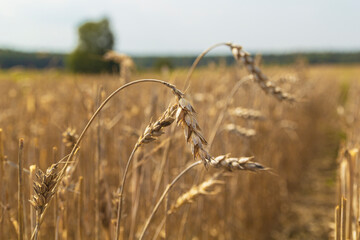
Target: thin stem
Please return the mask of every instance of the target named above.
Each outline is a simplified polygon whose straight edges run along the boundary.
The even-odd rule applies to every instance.
[[[208,149],[210,150],[217,134],[220,127],[222,123],[226,113],[226,111],[232,99],[240,87],[243,83],[250,79],[250,78],[251,77],[247,76],[237,82],[232,89],[226,100],[225,105],[222,110],[218,117],[212,132],[211,133],[208,143]],[[183,217],[183,224],[181,225],[182,229],[185,223],[186,225],[186,220],[189,214],[189,213],[191,206],[190,204],[187,208]],[[196,178],[194,180],[193,185],[197,185],[199,182],[202,177],[203,179],[203,174],[198,174]],[[179,231],[182,232],[184,231]]]
[[[117,215],[117,216],[116,235],[115,240],[119,240],[121,220],[122,210],[123,194],[126,181],[126,178],[129,167],[134,155],[136,151],[139,147],[140,145],[137,143],[133,149],[131,154],[128,160],[124,171],[122,180],[120,188],[119,199]]]
[[[193,163],[183,170],[180,174],[176,176],[172,182],[167,186],[157,203],[153,209],[152,213],[151,214],[147,220],[145,225],[139,238],[139,240],[142,240],[149,225],[151,221],[158,209],[160,205],[166,196],[167,194],[178,180],[187,172],[196,166],[201,164],[203,162],[200,160],[198,161]]]
[[[20,138],[19,143],[18,162],[18,167],[19,165],[18,172],[18,216],[19,230],[19,234],[18,238],[19,240],[23,240],[24,236],[24,222],[23,201],[24,197],[23,188],[24,188],[23,183],[22,171],[23,165],[23,154],[24,140]]]
[[[184,86],[185,91],[189,86],[190,84],[190,79],[193,73],[193,72],[202,58],[209,52],[213,49],[218,47],[221,46],[229,46],[232,44],[228,42],[220,42],[222,43],[218,43],[211,46],[205,50],[196,58],[188,72],[188,73]]]
[[[83,239],[82,228],[83,227],[82,220],[83,208],[84,190],[83,178],[81,175],[79,178],[79,183],[78,181],[79,187],[79,196],[77,202],[78,200],[77,206],[78,204],[78,210],[77,223],[78,227],[77,232],[77,238],[78,240],[82,240]]]
[[[214,127],[209,139],[208,145],[208,149],[211,149],[211,147],[217,134],[220,127],[222,123],[229,105],[232,99],[236,93],[239,89],[242,84],[248,80],[251,79],[251,74],[250,76],[246,76],[239,80],[232,89],[226,100],[224,107],[223,107],[221,112],[218,116],[217,120]]]
[[[182,94],[180,91],[175,88],[175,86],[167,82],[161,80],[155,79],[140,79],[128,83],[122,86],[117,89],[106,98],[98,108],[92,116],[83,130],[73,148],[66,162],[65,166],[62,171],[63,172],[64,172],[66,168],[74,154],[85,134],[92,123],[96,117],[103,108],[107,103],[113,97],[119,92],[124,89],[132,85],[139,84],[137,83],[149,82],[162,84],[168,87],[173,90],[175,94]]]
[[[135,84],[148,82],[149,83],[156,83],[164,85],[172,90],[175,95],[179,96],[179,97],[183,95],[184,94],[173,85],[167,82],[161,80],[155,79],[140,79],[128,83],[122,86],[117,89],[106,98],[94,113],[88,122],[83,130],[74,146],[71,151],[65,163],[65,165],[62,169],[59,174],[59,179],[55,185],[55,189],[57,189],[58,185],[60,184],[61,180],[65,174],[66,169],[69,164],[71,161],[74,155],[77,151],[79,147],[81,141],[88,130],[90,126],[96,117],[103,108],[117,93],[126,88]],[[40,225],[44,217],[47,210],[47,206],[41,214],[40,218]],[[34,235],[36,228],[33,233],[33,235]],[[38,230],[40,228],[39,224]]]
[[[40,218],[39,214],[40,215],[38,211],[36,213],[36,224],[35,228],[31,237],[31,240],[37,240],[38,237],[38,233],[40,228]]]
[[[95,164],[95,210],[95,240],[99,240],[100,238],[100,209],[99,205],[100,199],[99,191],[100,185],[99,181],[100,177],[100,171],[101,151],[101,113],[99,113],[97,121],[97,156]],[[101,94],[103,90],[102,86],[99,87],[96,106],[98,107],[100,104],[102,99]]]

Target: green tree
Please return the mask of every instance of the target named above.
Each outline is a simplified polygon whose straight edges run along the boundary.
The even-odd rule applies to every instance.
[[[68,68],[72,71],[75,72],[96,73],[99,72],[111,71],[114,66],[114,62],[108,62],[104,61],[103,56],[104,53],[113,48],[114,42],[114,37],[112,32],[110,28],[109,20],[105,18],[97,22],[87,22],[81,25],[78,29],[79,40],[78,45],[74,51],[68,56],[67,63]]]

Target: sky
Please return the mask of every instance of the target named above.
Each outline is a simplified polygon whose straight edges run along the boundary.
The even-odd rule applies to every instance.
[[[327,51],[353,51],[360,50],[360,0],[254,0],[248,1],[232,0],[213,1],[209,0],[69,0],[0,0],[0,48],[7,48],[24,51],[71,52],[77,46],[77,27],[88,20],[99,20],[104,17],[109,17],[115,37],[115,49],[121,52],[138,55],[165,54],[191,54],[198,53],[215,43],[229,41],[241,44],[246,49],[261,52]]]

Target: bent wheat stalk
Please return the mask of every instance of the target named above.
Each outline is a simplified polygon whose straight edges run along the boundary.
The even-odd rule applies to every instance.
[[[266,170],[269,168],[266,168],[260,164],[256,162],[252,161],[253,157],[230,158],[229,155],[221,155],[214,158],[209,155],[211,158],[206,163],[215,168],[220,168],[227,171],[238,170],[253,171]],[[138,240],[142,240],[149,225],[151,221],[158,209],[160,205],[165,198],[168,193],[171,189],[182,176],[187,172],[199,164],[203,163],[203,160],[198,160],[186,168],[178,175],[174,179],[166,188],[153,209],[152,213],[148,218],[143,229],[141,234]]]
[[[183,96],[183,93],[179,90],[173,85],[165,81],[160,80],[156,79],[139,79],[125,84],[117,89],[108,96],[97,109],[91,117],[78,138],[65,162],[64,167],[59,171],[58,176],[58,180],[55,185],[53,191],[56,192],[61,181],[65,174],[66,170],[68,166],[71,162],[76,152],[79,148],[80,144],[86,133],[96,117],[99,113],[110,100],[118,93],[127,87],[141,83],[155,83],[164,85],[172,90],[175,95],[179,97]],[[38,223],[32,234],[32,239],[36,239],[37,235],[46,212],[49,205],[50,204],[46,204],[42,210],[40,215],[38,218]],[[52,197],[51,195],[49,202],[51,201]]]
[[[172,182],[168,185],[163,193],[157,203],[153,209],[151,214],[148,218],[143,229],[139,238],[139,240],[142,240],[149,225],[153,217],[157,211],[160,205],[166,196],[167,194],[179,179],[186,173],[193,168],[202,163],[202,159],[198,161],[193,163],[183,170],[180,174],[176,176]]]
[[[174,122],[175,118],[174,117],[177,106],[177,104],[172,104],[168,108],[162,115],[155,123],[150,123],[146,128],[143,134],[139,138],[128,160],[124,171],[120,189],[118,208],[117,214],[116,233],[115,240],[119,240],[120,231],[120,227],[122,211],[123,195],[125,185],[127,177],[127,173],[130,165],[132,161],[134,155],[137,150],[141,145],[149,143],[155,140],[159,136],[163,134],[163,128],[170,126]]]
[[[214,49],[220,46],[229,46],[233,45],[229,42],[220,42],[222,43],[218,43],[211,46],[205,50],[196,58],[188,72],[187,78],[186,78],[184,86],[184,89],[188,89],[188,88],[190,85],[190,79],[193,73],[193,72],[202,58],[209,52]]]

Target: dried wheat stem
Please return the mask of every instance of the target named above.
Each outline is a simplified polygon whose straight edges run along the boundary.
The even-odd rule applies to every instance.
[[[193,72],[202,58],[209,52],[215,48],[219,47],[220,46],[231,46],[231,43],[229,42],[220,42],[222,43],[218,43],[211,46],[205,50],[196,58],[188,72],[187,78],[186,78],[184,86],[184,89],[188,89],[188,88],[190,85],[190,79],[193,73]]]
[[[57,194],[55,194],[54,198],[54,228],[55,226],[54,236],[55,240],[58,240],[58,222],[59,217],[58,202],[58,198]],[[52,159],[54,165],[57,161],[58,154],[58,150],[57,147],[53,147],[52,152]]]
[[[162,115],[155,123],[150,123],[146,128],[144,134],[140,136],[128,160],[123,174],[123,178],[121,183],[120,190],[118,208],[117,216],[116,233],[115,239],[117,240],[119,239],[122,210],[123,196],[124,189],[127,177],[127,173],[131,162],[135,153],[139,147],[143,144],[149,143],[155,140],[159,136],[163,134],[163,128],[168,126],[172,124],[175,120],[174,116],[177,108],[177,104],[172,104],[168,108]]]
[[[202,160],[200,160],[193,163],[183,170],[180,174],[176,176],[172,182],[168,185],[159,199],[157,203],[153,209],[152,212],[148,218],[143,229],[139,238],[139,240],[142,240],[149,225],[151,221],[158,209],[160,205],[165,198],[167,194],[179,179],[187,172],[196,166],[201,164],[202,162]]]
[[[84,189],[83,178],[84,177],[80,176],[78,182],[79,195],[78,199],[77,208],[78,213],[77,220],[77,239],[82,240],[83,238],[82,230],[83,226],[82,219],[83,208],[84,202],[83,204],[84,196]]]
[[[218,117],[212,132],[211,133],[209,143],[209,149],[211,149],[213,143],[222,123],[227,111],[229,105],[234,96],[240,88],[242,84],[251,79],[253,77],[249,76],[245,76],[235,84],[227,98],[222,110],[218,116]]]
[[[343,195],[341,199],[340,218],[340,239],[342,240],[346,240],[346,215],[347,207],[346,209],[347,200]]]
[[[335,225],[334,234],[335,240],[339,240],[340,238],[340,234],[339,230],[340,226],[340,215],[339,206],[338,204],[335,208]]]
[[[183,93],[179,90],[173,85],[167,82],[161,80],[155,79],[140,79],[128,83],[120,87],[110,94],[102,103],[97,109],[90,119],[81,133],[70,154],[63,169],[62,170],[60,176],[62,176],[63,175],[66,168],[69,163],[74,155],[74,154],[85,134],[96,117],[103,108],[117,93],[130,86],[141,83],[156,83],[164,85],[172,90],[175,95],[178,96],[183,96]]]
[[[36,221],[35,216],[34,208],[31,207],[30,210],[30,228],[32,233],[34,229]],[[33,182],[35,177],[36,165],[31,165],[29,168],[30,174],[29,176],[29,180],[30,186]],[[30,196],[32,196],[34,191],[31,185],[30,187]]]
[[[117,211],[116,233],[115,240],[118,240],[120,236],[121,214],[122,215],[123,196],[124,188],[126,181],[127,178],[126,177],[131,161],[132,160],[135,153],[139,147],[138,143],[136,143],[136,144],[132,151],[131,155],[130,155],[128,160],[124,171],[120,189],[118,206]]]
[[[59,173],[59,182],[58,180],[54,187],[55,191],[57,189],[61,179],[64,177],[67,167],[71,162],[73,157],[77,151],[79,147],[80,143],[91,125],[96,117],[106,104],[118,93],[127,87],[141,83],[155,83],[164,85],[172,90],[172,91],[175,95],[179,97],[183,96],[183,93],[179,90],[173,85],[167,82],[161,80],[155,79],[140,79],[128,83],[120,87],[110,94],[102,103],[97,109],[88,122],[83,130],[80,135],[67,158],[67,159],[64,166]],[[41,214],[40,218],[40,222],[37,226],[33,232],[33,236],[38,233],[34,231],[39,231],[40,225],[43,220],[44,214],[46,213],[48,204],[46,205]]]
[[[97,127],[96,131],[97,135],[97,156],[95,164],[95,240],[99,240],[101,232],[100,227],[100,197],[99,193],[100,183],[100,171],[101,151],[101,111],[98,116],[97,123]],[[96,106],[98,107],[100,105],[101,101],[101,94],[103,90],[103,86],[100,86],[98,92],[97,98],[97,102]]]
[[[22,167],[23,169],[23,156],[24,140],[20,138],[19,143],[18,163],[19,168],[18,169],[18,216],[19,230],[19,234],[18,238],[19,240],[23,240],[24,238],[24,205],[23,207],[24,201],[24,195],[23,174]]]
[[[169,155],[172,144],[173,136],[176,126],[177,125],[172,125],[169,132],[170,137],[168,141],[166,142],[166,146],[164,147],[164,151],[162,157],[161,163],[157,175],[158,176],[156,181],[155,186],[153,193],[153,199],[154,201],[159,191],[162,178],[163,175],[165,170],[165,166]]]

